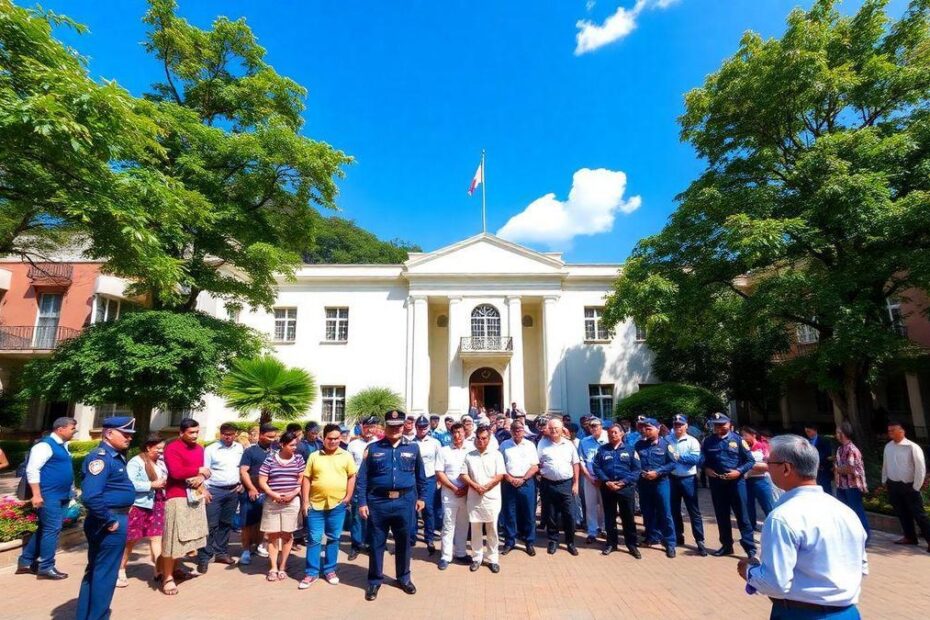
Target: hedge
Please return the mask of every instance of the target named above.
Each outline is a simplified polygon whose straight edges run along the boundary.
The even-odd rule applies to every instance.
[[[724,411],[725,405],[721,398],[709,390],[696,386],[672,383],[666,383],[644,388],[618,401],[614,408],[614,415],[619,418],[634,418],[639,415],[656,418],[658,421],[667,423],[675,414],[683,414],[691,418],[702,419],[717,411]]]

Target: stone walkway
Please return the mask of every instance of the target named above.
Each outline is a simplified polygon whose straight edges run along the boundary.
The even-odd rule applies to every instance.
[[[543,545],[534,559],[517,550],[501,559],[502,573],[495,575],[485,568],[472,574],[466,566],[453,565],[445,572],[438,571],[422,544],[414,550],[413,578],[420,592],[410,597],[387,581],[375,603],[364,602],[367,555],[349,564],[340,553],[339,573],[342,584],[333,587],[321,580],[305,591],[297,591],[297,580],[302,574],[303,557],[292,557],[287,568],[292,580],[267,584],[264,578],[267,562],[259,557],[247,568],[212,565],[207,574],[181,584],[179,595],[168,598],[152,588],[147,580],[153,575],[145,546],[129,566],[130,586],[117,592],[113,605],[113,619],[123,619],[338,618],[469,619],[480,618],[534,619],[693,618],[755,619],[768,617],[769,600],[745,594],[735,569],[737,558],[700,558],[687,547],[669,561],[660,549],[644,549],[641,562],[621,552],[603,558],[597,549],[584,545],[582,536],[579,557],[572,557],[562,548],[555,556],[547,556]],[[923,547],[902,548],[892,545],[893,535],[877,533],[869,554],[871,569],[860,604],[864,619],[926,620],[930,615],[930,556]],[[81,573],[87,554],[78,549],[59,556],[58,568],[73,575],[63,582],[40,582],[29,576],[14,576],[9,569],[0,575],[3,619],[73,618]],[[712,518],[704,518],[709,542],[717,539],[716,526]],[[386,555],[386,575],[394,575],[392,556]],[[706,491],[702,500],[705,515],[711,513]]]

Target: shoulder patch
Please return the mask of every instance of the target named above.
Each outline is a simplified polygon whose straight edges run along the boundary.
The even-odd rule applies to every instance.
[[[102,456],[106,455],[106,451],[105,449],[101,447],[96,452],[96,454]]]
[[[746,450],[750,450],[750,446],[748,444],[745,440],[742,440],[742,445]]]
[[[101,473],[106,465],[102,459],[95,459],[89,463],[87,468],[89,473],[93,475],[97,475]]]

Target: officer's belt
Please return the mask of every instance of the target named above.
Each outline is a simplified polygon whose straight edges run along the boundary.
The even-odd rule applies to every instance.
[[[823,605],[786,599],[780,599],[769,597],[775,607],[779,607],[795,609],[810,610],[826,613],[842,611],[852,606],[851,605],[841,606],[835,606]]]
[[[412,490],[412,486],[411,488],[401,489],[380,489],[371,491],[371,495],[378,497],[390,499],[395,499],[399,498],[403,496],[407,493]]]

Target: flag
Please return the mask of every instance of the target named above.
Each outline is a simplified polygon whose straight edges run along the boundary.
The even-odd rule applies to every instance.
[[[469,187],[468,192],[469,196],[473,195],[478,186],[484,182],[483,160],[479,165]]]

